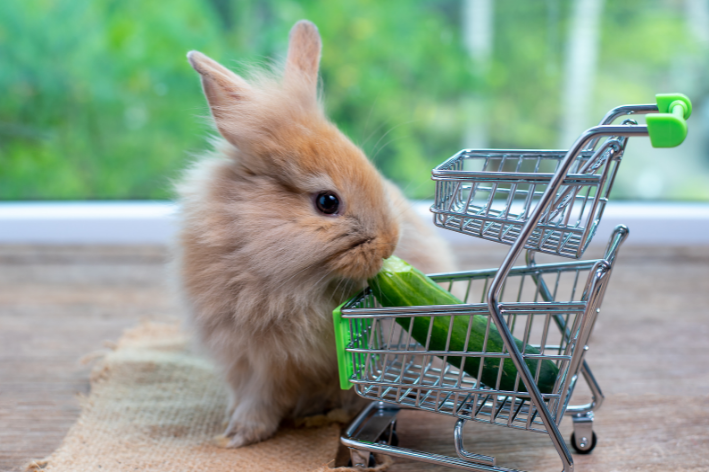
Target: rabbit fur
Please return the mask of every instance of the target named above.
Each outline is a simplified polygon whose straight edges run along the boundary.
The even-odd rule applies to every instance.
[[[226,446],[238,447],[270,438],[283,418],[321,413],[332,408],[356,408],[355,394],[340,391],[332,321],[332,309],[358,290],[381,268],[382,260],[394,253],[427,272],[452,271],[453,260],[446,246],[418,216],[396,186],[384,179],[360,150],[326,118],[318,94],[318,70],[322,43],[316,26],[306,20],[292,27],[283,78],[262,73],[246,80],[196,50],[188,54],[189,62],[199,75],[219,135],[214,151],[196,162],[177,186],[181,199],[181,226],[176,257],[181,290],[202,345],[221,367],[230,392],[227,425],[223,438]],[[328,215],[318,210],[314,201],[321,192],[332,192],[340,202],[337,213]]]

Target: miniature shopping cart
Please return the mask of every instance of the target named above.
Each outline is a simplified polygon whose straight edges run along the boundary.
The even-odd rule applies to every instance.
[[[462,430],[468,420],[548,434],[567,472],[573,471],[573,459],[558,429],[564,415],[573,416],[572,446],[580,453],[589,453],[596,445],[592,416],[605,398],[583,356],[611,276],[618,249],[629,232],[622,224],[613,231],[603,259],[536,264],[536,251],[580,259],[593,237],[604,211],[629,136],[649,136],[654,147],[677,147],[684,139],[692,104],[681,94],[657,95],[657,105],[623,105],[610,111],[600,125],[585,131],[568,151],[494,150],[463,150],[433,170],[437,195],[432,210],[436,226],[512,246],[502,265],[496,269],[430,275],[432,279],[461,299],[464,304],[383,308],[367,288],[334,311],[342,388],[354,387],[357,394],[373,401],[347,428],[340,442],[350,448],[353,466],[372,466],[372,453],[381,453],[475,471],[511,471],[496,465],[495,458],[470,452],[464,448]],[[458,458],[397,447],[396,414],[402,408],[425,410],[455,417],[454,443]],[[454,317],[483,317],[487,328],[481,351],[468,352],[468,338],[462,351],[428,349],[430,339],[414,340],[411,333],[414,317],[426,317],[431,324],[435,317],[445,317],[453,327]],[[569,405],[579,377],[583,377],[591,391],[592,401],[584,405]],[[541,363],[552,362],[559,369],[552,388],[538,388]],[[481,383],[483,364],[492,359],[500,365],[496,382]],[[504,363],[514,363],[517,374],[513,388],[500,386]],[[503,350],[487,348],[487,340],[496,329],[505,344]],[[627,118],[619,125],[612,124],[616,117],[648,113],[645,126]],[[465,361],[481,366],[475,377],[464,370]],[[527,249],[525,266],[512,267],[523,249]]]

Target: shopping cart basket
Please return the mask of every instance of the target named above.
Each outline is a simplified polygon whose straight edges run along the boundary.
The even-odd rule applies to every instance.
[[[467,451],[463,445],[462,428],[468,420],[548,434],[560,457],[565,472],[573,471],[573,459],[558,429],[564,414],[573,417],[572,445],[579,453],[591,452],[597,441],[592,428],[593,416],[604,397],[584,357],[619,248],[629,232],[625,226],[616,227],[602,259],[541,264],[535,263],[535,250],[579,259],[589,244],[601,219],[628,136],[649,136],[654,147],[674,147],[683,141],[692,104],[680,94],[658,95],[658,105],[630,105],[610,110],[600,125],[586,131],[568,151],[463,150],[432,171],[437,184],[433,221],[442,228],[513,245],[499,269],[430,275],[436,281],[463,300],[461,305],[402,307],[381,307],[368,287],[334,311],[334,319],[342,388],[354,388],[358,395],[374,401],[349,425],[340,441],[349,448],[354,466],[368,466],[372,452],[410,458],[475,471],[511,471],[497,466],[493,457]],[[428,349],[429,340],[412,339],[413,317],[446,318],[452,327],[454,317],[483,317],[487,324],[486,340],[494,328],[504,342],[504,350],[486,348],[486,341],[480,351],[468,352],[466,340],[462,351]],[[458,458],[397,447],[396,414],[403,406],[457,417],[453,438]],[[553,362],[558,369],[553,388],[540,391],[538,384],[542,362]],[[592,401],[584,405],[569,405],[580,374],[591,389]],[[518,372],[513,388],[501,389],[503,365],[512,361]],[[482,369],[489,361],[499,368],[496,384],[482,384]],[[646,126],[627,119],[620,125],[610,125],[619,115],[649,114]],[[526,266],[512,267],[523,248],[527,248]],[[477,376],[470,376],[464,369],[466,361],[480,366]]]
[[[436,183],[436,198],[432,210],[435,224],[446,229],[507,244],[514,244],[545,194],[544,208],[526,239],[526,249],[579,258],[592,238],[602,215],[629,136],[650,136],[654,147],[672,147],[681,143],[686,135],[686,120],[691,112],[691,102],[681,94],[658,94],[657,105],[638,105],[622,106],[610,111],[599,125],[584,132],[569,151],[527,150],[463,150],[433,170],[432,175]],[[665,112],[647,116],[647,125],[638,126],[633,120],[627,120],[620,126],[609,125],[618,117],[627,114],[657,113],[658,109]]]

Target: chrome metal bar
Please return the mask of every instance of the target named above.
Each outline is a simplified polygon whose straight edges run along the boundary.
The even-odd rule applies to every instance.
[[[658,112],[659,110],[656,104],[645,104],[641,105],[626,105],[617,107],[609,111],[600,122],[599,125],[609,125],[616,119],[621,116],[635,114],[646,114]],[[599,138],[594,138],[588,143],[587,149],[593,149],[597,143]]]
[[[586,261],[570,261],[536,265],[532,268],[523,266],[514,267],[510,270],[509,275],[532,275],[541,271],[548,272],[560,269],[571,270],[576,269],[587,270],[592,268],[596,260],[588,260]],[[494,276],[497,272],[499,268],[484,269],[469,271],[449,273],[438,273],[428,274],[429,277],[437,281],[442,280],[466,280],[470,278],[481,278],[489,276]],[[535,251],[530,251],[533,255]]]
[[[612,266],[614,262],[617,255],[618,250],[625,240],[629,234],[629,229],[624,225],[618,225],[615,229],[607,246],[604,257]]]
[[[483,355],[489,358],[511,358],[509,353],[474,351],[429,350],[414,351],[403,349],[398,350],[392,349],[347,348],[347,352],[354,353],[359,353],[405,355],[422,355],[442,357],[479,357]],[[542,358],[540,359],[559,360],[570,359],[570,356],[566,355],[536,354],[525,354],[525,358],[531,359]]]
[[[342,309],[342,319],[374,318],[390,318],[394,315],[405,315],[411,317],[441,317],[468,314],[472,315],[489,316],[489,312],[485,310],[485,305],[473,304],[459,305],[421,306],[361,309],[354,313],[349,309]],[[586,307],[586,302],[553,302],[521,303],[507,302],[502,305],[506,311],[518,313],[553,312],[565,313],[574,312],[583,312]]]
[[[473,179],[480,182],[507,183],[546,183],[556,174],[550,173],[503,172],[484,172],[462,171],[439,171],[440,176],[439,179],[444,178],[448,181],[455,181],[460,178],[459,182],[469,181]],[[593,174],[570,173],[566,177],[565,183],[584,183],[589,184],[597,182],[600,178]]]
[[[656,104],[644,104],[642,105],[626,105],[617,107],[609,111],[604,117],[599,124],[602,125],[609,125],[617,118],[624,115],[637,114],[647,114],[657,112],[659,111]]]
[[[481,464],[447,456],[419,451],[406,448],[362,442],[352,439],[341,437],[341,443],[346,446],[352,448],[369,451],[369,452],[386,454],[391,456],[405,458],[448,467],[479,472],[523,472],[516,469],[512,469]]]
[[[382,402],[372,402],[364,408],[351,422],[345,430],[344,434],[349,437],[353,436],[361,427],[367,417],[371,416],[373,410],[387,408],[400,409],[399,407]]]
[[[475,215],[475,219],[488,222],[498,223],[504,225],[508,225],[520,227],[523,227],[525,221],[511,221],[504,218],[486,215],[487,216],[479,215]],[[536,226],[540,229],[564,230],[562,231],[582,235],[584,230],[569,226],[562,226],[546,223],[547,224],[542,223]],[[433,213],[451,215],[451,216],[460,217],[459,213],[452,211],[432,210]]]
[[[583,415],[593,411],[597,411],[601,406],[605,398],[598,383],[586,361],[584,360],[581,367],[581,373],[590,389],[592,396],[592,401],[589,403],[581,405],[568,405],[565,412],[566,416]]]

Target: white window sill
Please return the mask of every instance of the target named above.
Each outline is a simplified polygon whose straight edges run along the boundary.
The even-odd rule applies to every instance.
[[[7,244],[165,244],[170,242],[176,231],[175,217],[178,205],[171,202],[141,201],[119,201],[111,202],[0,202],[0,243]],[[619,224],[626,224],[632,231],[626,243],[641,245],[670,245],[709,244],[709,203],[661,203],[611,202],[607,207],[593,244],[605,244],[613,228]],[[479,239],[444,230],[439,230],[442,236],[454,243],[483,243]],[[429,210],[430,202],[417,201],[414,206],[427,221],[432,220]]]

